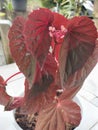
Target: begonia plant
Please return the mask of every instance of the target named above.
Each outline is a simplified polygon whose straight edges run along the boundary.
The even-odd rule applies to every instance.
[[[34,115],[36,113],[38,114],[36,123],[35,130],[69,130],[76,127],[80,124],[81,118],[81,109],[76,102],[73,101],[73,98],[81,88],[86,78],[97,63],[98,47],[97,49],[98,44],[97,39],[97,31],[93,21],[86,16],[82,16],[74,17],[70,19],[65,18],[65,17],[58,13],[53,12],[48,9],[44,8],[40,8],[33,11],[28,15],[28,18],[24,18],[21,16],[16,17],[9,31],[8,38],[9,36],[9,45],[11,52],[13,58],[19,68],[20,72],[24,74],[25,78],[25,84],[24,82],[25,89],[25,93],[23,97],[12,97],[7,94],[5,87],[7,87],[7,82],[10,78],[5,81],[1,75],[0,80],[0,104],[5,106],[5,111],[11,110],[15,108],[20,108],[20,112],[24,114]]]

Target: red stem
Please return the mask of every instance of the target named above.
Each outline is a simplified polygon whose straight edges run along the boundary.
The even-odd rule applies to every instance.
[[[21,73],[22,72],[18,72],[12,75],[7,79],[4,81],[4,84],[7,84],[8,80],[9,80],[15,76]]]

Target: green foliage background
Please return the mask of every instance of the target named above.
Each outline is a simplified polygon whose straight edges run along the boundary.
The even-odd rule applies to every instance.
[[[81,13],[83,2],[87,1],[85,0],[80,1],[82,0],[40,0],[43,6],[47,8],[52,8],[57,6],[57,2],[58,3],[58,7],[59,13],[63,14],[64,16],[69,17],[69,18],[73,16],[77,16],[81,15]],[[85,10],[84,15],[87,15],[87,13]]]

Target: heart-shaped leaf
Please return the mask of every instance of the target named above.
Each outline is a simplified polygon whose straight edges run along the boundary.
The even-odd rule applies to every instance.
[[[26,40],[26,46],[29,52],[35,57],[36,57],[42,67],[42,65],[49,51],[51,41],[51,37],[49,35],[49,27],[52,23],[53,19],[53,15],[51,11],[49,9],[41,8],[40,9],[34,10],[29,16],[27,21],[25,25],[24,31],[24,35]]]
[[[47,57],[42,70],[40,68],[36,68],[36,71],[34,83],[32,84],[32,88],[30,89],[28,81],[25,82],[25,96],[24,101],[25,101],[23,105],[21,107],[21,112],[35,113],[39,111],[44,107],[42,106],[48,105],[54,98],[56,94],[56,90],[60,88],[61,87],[58,87],[55,83],[55,76],[57,68],[57,64],[54,57],[49,53]]]
[[[89,68],[87,67],[85,71],[87,71],[88,72],[83,74],[80,70],[85,67],[83,66],[88,66],[88,60],[91,55],[91,58],[94,51],[96,48],[96,43],[95,43],[97,36],[97,32],[93,22],[88,18],[84,16],[80,16],[82,17],[76,17],[70,20],[69,21],[66,27],[67,27],[68,31],[60,50],[59,62],[60,66],[60,76],[62,87],[66,87],[67,88],[68,86],[66,82],[69,82],[70,85],[73,86],[78,82],[79,83],[81,79],[81,83],[83,83],[83,82],[93,68],[92,63],[93,61],[96,64],[97,60],[96,58],[96,61],[91,60],[90,62],[91,62],[89,66],[90,66]],[[79,79],[76,79],[76,73],[78,73],[77,78]],[[69,79],[70,77],[70,81],[68,81]],[[84,78],[83,76],[84,74]],[[62,60],[63,59],[65,60]]]
[[[26,77],[27,78],[31,81],[29,82],[32,82],[35,69],[36,60],[35,62],[35,60],[27,50],[25,44],[25,40],[23,34],[24,27],[25,21],[26,20],[22,17],[20,16],[16,18],[13,22],[13,24],[9,31],[9,44],[12,56],[18,66],[20,70]]]
[[[48,86],[44,86],[44,88],[38,84],[38,87],[36,83],[35,89],[32,90],[34,91],[27,89],[26,88],[26,93],[24,98],[24,102],[21,107],[20,109],[21,113],[30,114],[30,113],[33,114],[42,110],[44,106],[45,106],[52,102],[56,94],[56,90],[60,88],[59,87],[53,83],[49,85],[48,83],[48,85],[46,84]],[[29,85],[27,81],[26,84],[25,84],[28,89],[29,87]],[[35,94],[34,92],[35,90]],[[45,88],[46,87],[48,88]]]
[[[80,107],[74,102],[70,100],[60,100],[62,101],[55,102],[50,104],[43,109],[39,114],[38,119],[35,130],[68,130],[68,129],[77,127],[79,125],[81,118],[81,114]]]

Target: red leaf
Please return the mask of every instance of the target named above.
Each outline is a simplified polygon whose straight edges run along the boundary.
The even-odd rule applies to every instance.
[[[10,42],[9,44],[12,56],[13,57],[21,72],[23,72],[23,74],[27,77],[25,78],[29,78],[31,81],[32,82],[34,72],[35,68],[35,59],[32,57],[31,56],[29,52],[27,50],[25,44],[25,40],[23,35],[23,31],[25,22],[25,19],[21,17],[17,17],[14,21],[12,26],[9,31],[9,42]]]
[[[51,53],[48,53],[48,55],[46,59],[45,63],[43,67],[43,71],[47,73],[48,75],[48,73],[52,75],[53,75],[54,79],[55,77],[57,68],[58,70],[57,60],[56,62],[55,57],[53,57]]]
[[[85,43],[85,44],[87,43],[91,44],[95,44],[95,43],[97,36],[97,31],[93,21],[87,17],[85,16],[81,16],[79,17],[75,17],[71,19],[67,22],[66,28],[68,29],[68,34],[70,38],[69,44],[71,45],[69,46],[76,47],[80,44]]]
[[[9,111],[19,107],[23,104],[24,98],[22,97],[13,97],[15,98],[11,98],[10,102],[5,106],[5,111]]]
[[[62,30],[61,29],[62,24],[65,28],[68,21],[67,18],[66,18],[63,16],[57,13],[53,13],[54,15],[54,19],[52,24],[53,28],[54,26],[56,30],[58,31]],[[54,50],[53,49],[54,52],[53,53],[57,60],[58,60],[59,51],[61,46],[61,44],[58,44],[54,42],[56,41],[52,39],[51,45]],[[61,39],[61,41],[62,41],[62,40]]]
[[[60,78],[61,86],[64,87],[64,83],[67,79],[66,78],[66,71],[65,71],[67,59],[69,48],[68,42],[66,42],[65,43],[65,39],[63,44],[62,44],[59,55],[59,73],[57,73],[61,75],[59,76]],[[67,38],[66,40],[67,41]],[[62,61],[62,59],[63,59],[63,60]],[[66,79],[66,80],[65,81],[65,79]]]
[[[26,41],[26,46],[28,50],[32,55],[36,57],[40,64],[41,66],[43,63],[43,62],[49,51],[51,39],[49,35],[49,27],[52,23],[53,19],[53,15],[51,11],[47,9],[43,8],[39,8],[41,9],[35,10],[29,15],[29,16],[27,21],[25,25],[24,33]]]
[[[68,19],[64,17],[64,16],[57,13],[53,12],[54,16],[54,19],[52,25],[53,26],[58,30],[61,29],[61,25],[65,26],[65,28],[68,21]]]
[[[69,82],[68,79],[69,81],[68,77],[69,79],[70,77],[70,83],[69,84],[74,87],[76,84],[77,80],[74,76],[74,78],[72,78],[75,73],[76,73],[80,74],[78,75],[81,80],[81,75],[82,77],[82,81],[81,83],[83,83],[83,82],[87,76],[93,68],[95,66],[91,66],[89,71],[88,69],[85,77],[82,76],[83,74],[84,73],[78,73],[78,72],[79,70],[83,68],[85,64],[88,60],[91,55],[92,57],[92,54],[96,45],[95,46],[95,41],[97,37],[97,32],[93,22],[89,18],[82,16],[84,17],[76,17],[69,21],[68,26],[67,24],[68,33],[65,37],[64,42],[63,42],[61,47],[59,60],[60,66],[60,77],[62,86],[68,88],[68,86],[66,82]],[[89,62],[93,62],[93,59],[92,61]],[[64,59],[66,60],[61,60]],[[74,23],[75,21],[75,25]]]
[[[0,76],[0,104],[5,106],[6,104],[7,106],[8,101],[9,103],[10,97],[6,92],[6,88],[4,87],[7,85],[4,84],[4,80],[2,76]]]
[[[4,80],[2,76],[0,76],[0,87],[5,87],[6,85]]]
[[[4,80],[2,76],[0,76],[0,104],[4,106],[5,106],[5,111],[8,111],[18,107],[22,105],[23,101],[23,97],[14,97],[14,98],[8,95],[6,91],[6,85]]]
[[[47,105],[53,101],[55,94],[56,96],[56,90],[58,89],[58,85],[57,87],[54,83],[52,84],[51,84],[46,88],[39,88],[43,86],[38,86],[37,85],[33,87],[37,87],[34,89],[32,90],[26,89],[26,95],[25,93],[24,103],[21,107],[20,111],[22,112],[20,113],[26,113],[24,114],[30,113],[28,114],[32,113],[30,114],[34,113],[33,114],[42,110],[43,107]],[[29,85],[27,81],[26,83],[26,87],[29,88]],[[44,87],[46,87],[45,85]],[[38,90],[37,88],[38,87]]]
[[[72,87],[74,88],[71,88],[67,90],[65,89],[60,96],[59,95],[60,100],[67,99],[73,99],[73,98],[79,90],[81,88],[77,87]]]
[[[81,119],[80,108],[77,104],[70,100],[64,100],[62,101],[62,100],[56,103],[52,103],[45,107],[39,114],[38,119],[35,130],[66,130],[69,128],[67,127],[73,128],[78,126],[80,122]]]
[[[57,68],[57,64],[54,58],[50,53],[49,53],[47,57],[42,70],[39,69],[41,68],[37,68],[36,71],[35,79],[33,85],[32,83],[32,88],[30,89],[28,81],[26,81],[25,86],[26,86],[25,91],[25,102],[23,106],[21,108],[21,112],[26,112],[24,113],[28,112],[31,113],[33,112],[34,113],[40,111],[43,107],[44,106],[49,104],[47,103],[49,103],[53,100],[55,95],[56,95],[56,90],[60,88],[56,85],[55,84],[55,76]]]
[[[96,64],[98,60],[98,39],[96,42],[96,45],[92,55],[88,58],[84,65],[84,66],[74,73],[68,77],[67,81],[66,82],[64,87],[68,89],[73,87],[77,87],[81,88],[81,86],[82,86],[84,81],[92,70]]]
[[[33,82],[31,90],[29,89],[32,93],[29,95],[35,95],[39,93],[44,91],[45,90],[49,87],[51,83],[55,82],[55,77],[57,68],[57,64],[54,57],[52,57],[51,53],[49,53],[44,64],[42,69],[40,68],[38,64],[37,64],[35,73],[34,82]]]

